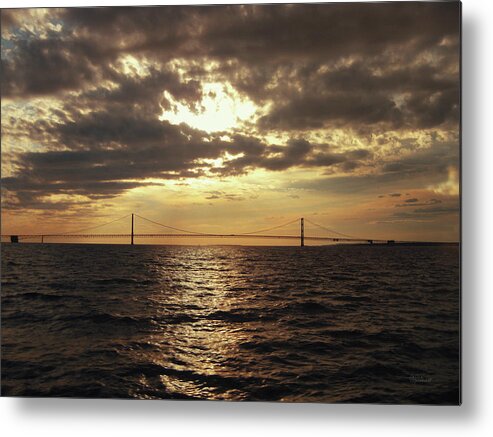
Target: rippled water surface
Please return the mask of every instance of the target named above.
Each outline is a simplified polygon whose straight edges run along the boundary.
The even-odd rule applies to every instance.
[[[3,244],[2,249],[2,394],[9,396],[38,396],[266,400],[330,402],[436,403],[457,404],[459,400],[459,250],[457,246],[423,247],[375,246],[286,247],[223,247]]]

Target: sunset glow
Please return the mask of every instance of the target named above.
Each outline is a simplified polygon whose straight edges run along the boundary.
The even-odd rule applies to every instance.
[[[368,5],[356,10],[344,4],[327,8],[319,5],[279,6],[206,7],[148,8],[2,10],[2,234],[62,232],[103,223],[134,211],[159,222],[203,232],[244,232],[306,216],[338,232],[372,238],[457,241],[459,234],[459,24],[456,3],[414,3],[412,15],[401,5]]]

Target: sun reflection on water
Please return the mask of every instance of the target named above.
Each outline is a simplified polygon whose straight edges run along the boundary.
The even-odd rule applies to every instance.
[[[159,345],[159,351],[152,351],[152,361],[173,371],[160,375],[161,382],[167,391],[173,393],[187,393],[191,396],[213,399],[239,399],[247,396],[235,387],[217,394],[214,388],[217,382],[224,386],[228,379],[234,377],[235,359],[240,351],[239,345],[251,340],[252,332],[255,332],[256,321],[236,326],[229,320],[221,320],[244,303],[247,298],[243,293],[234,293],[231,289],[245,289],[245,280],[248,276],[244,269],[234,257],[229,257],[226,247],[218,255],[218,248],[201,248],[197,257],[197,248],[183,249],[179,261],[175,261],[172,269],[158,256],[156,263],[161,265],[156,269],[162,285],[150,299],[157,306],[160,316],[159,333],[153,333],[151,342]],[[249,372],[241,369],[248,378]]]

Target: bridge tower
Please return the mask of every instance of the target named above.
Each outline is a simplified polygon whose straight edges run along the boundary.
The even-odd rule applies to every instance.
[[[304,247],[304,218],[301,218],[300,221],[300,246],[303,247]]]
[[[131,216],[131,245],[134,245],[134,213],[132,213]]]

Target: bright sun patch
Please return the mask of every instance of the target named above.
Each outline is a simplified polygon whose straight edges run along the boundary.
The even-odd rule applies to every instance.
[[[173,124],[185,123],[190,126],[211,133],[211,132],[226,131],[236,127],[246,121],[253,119],[258,109],[254,103],[249,99],[240,95],[229,83],[205,83],[203,87],[202,99],[195,106],[196,110],[194,111],[188,106],[175,99],[169,92],[164,91],[164,96],[169,102],[171,109],[163,112],[159,120],[167,120]]]

